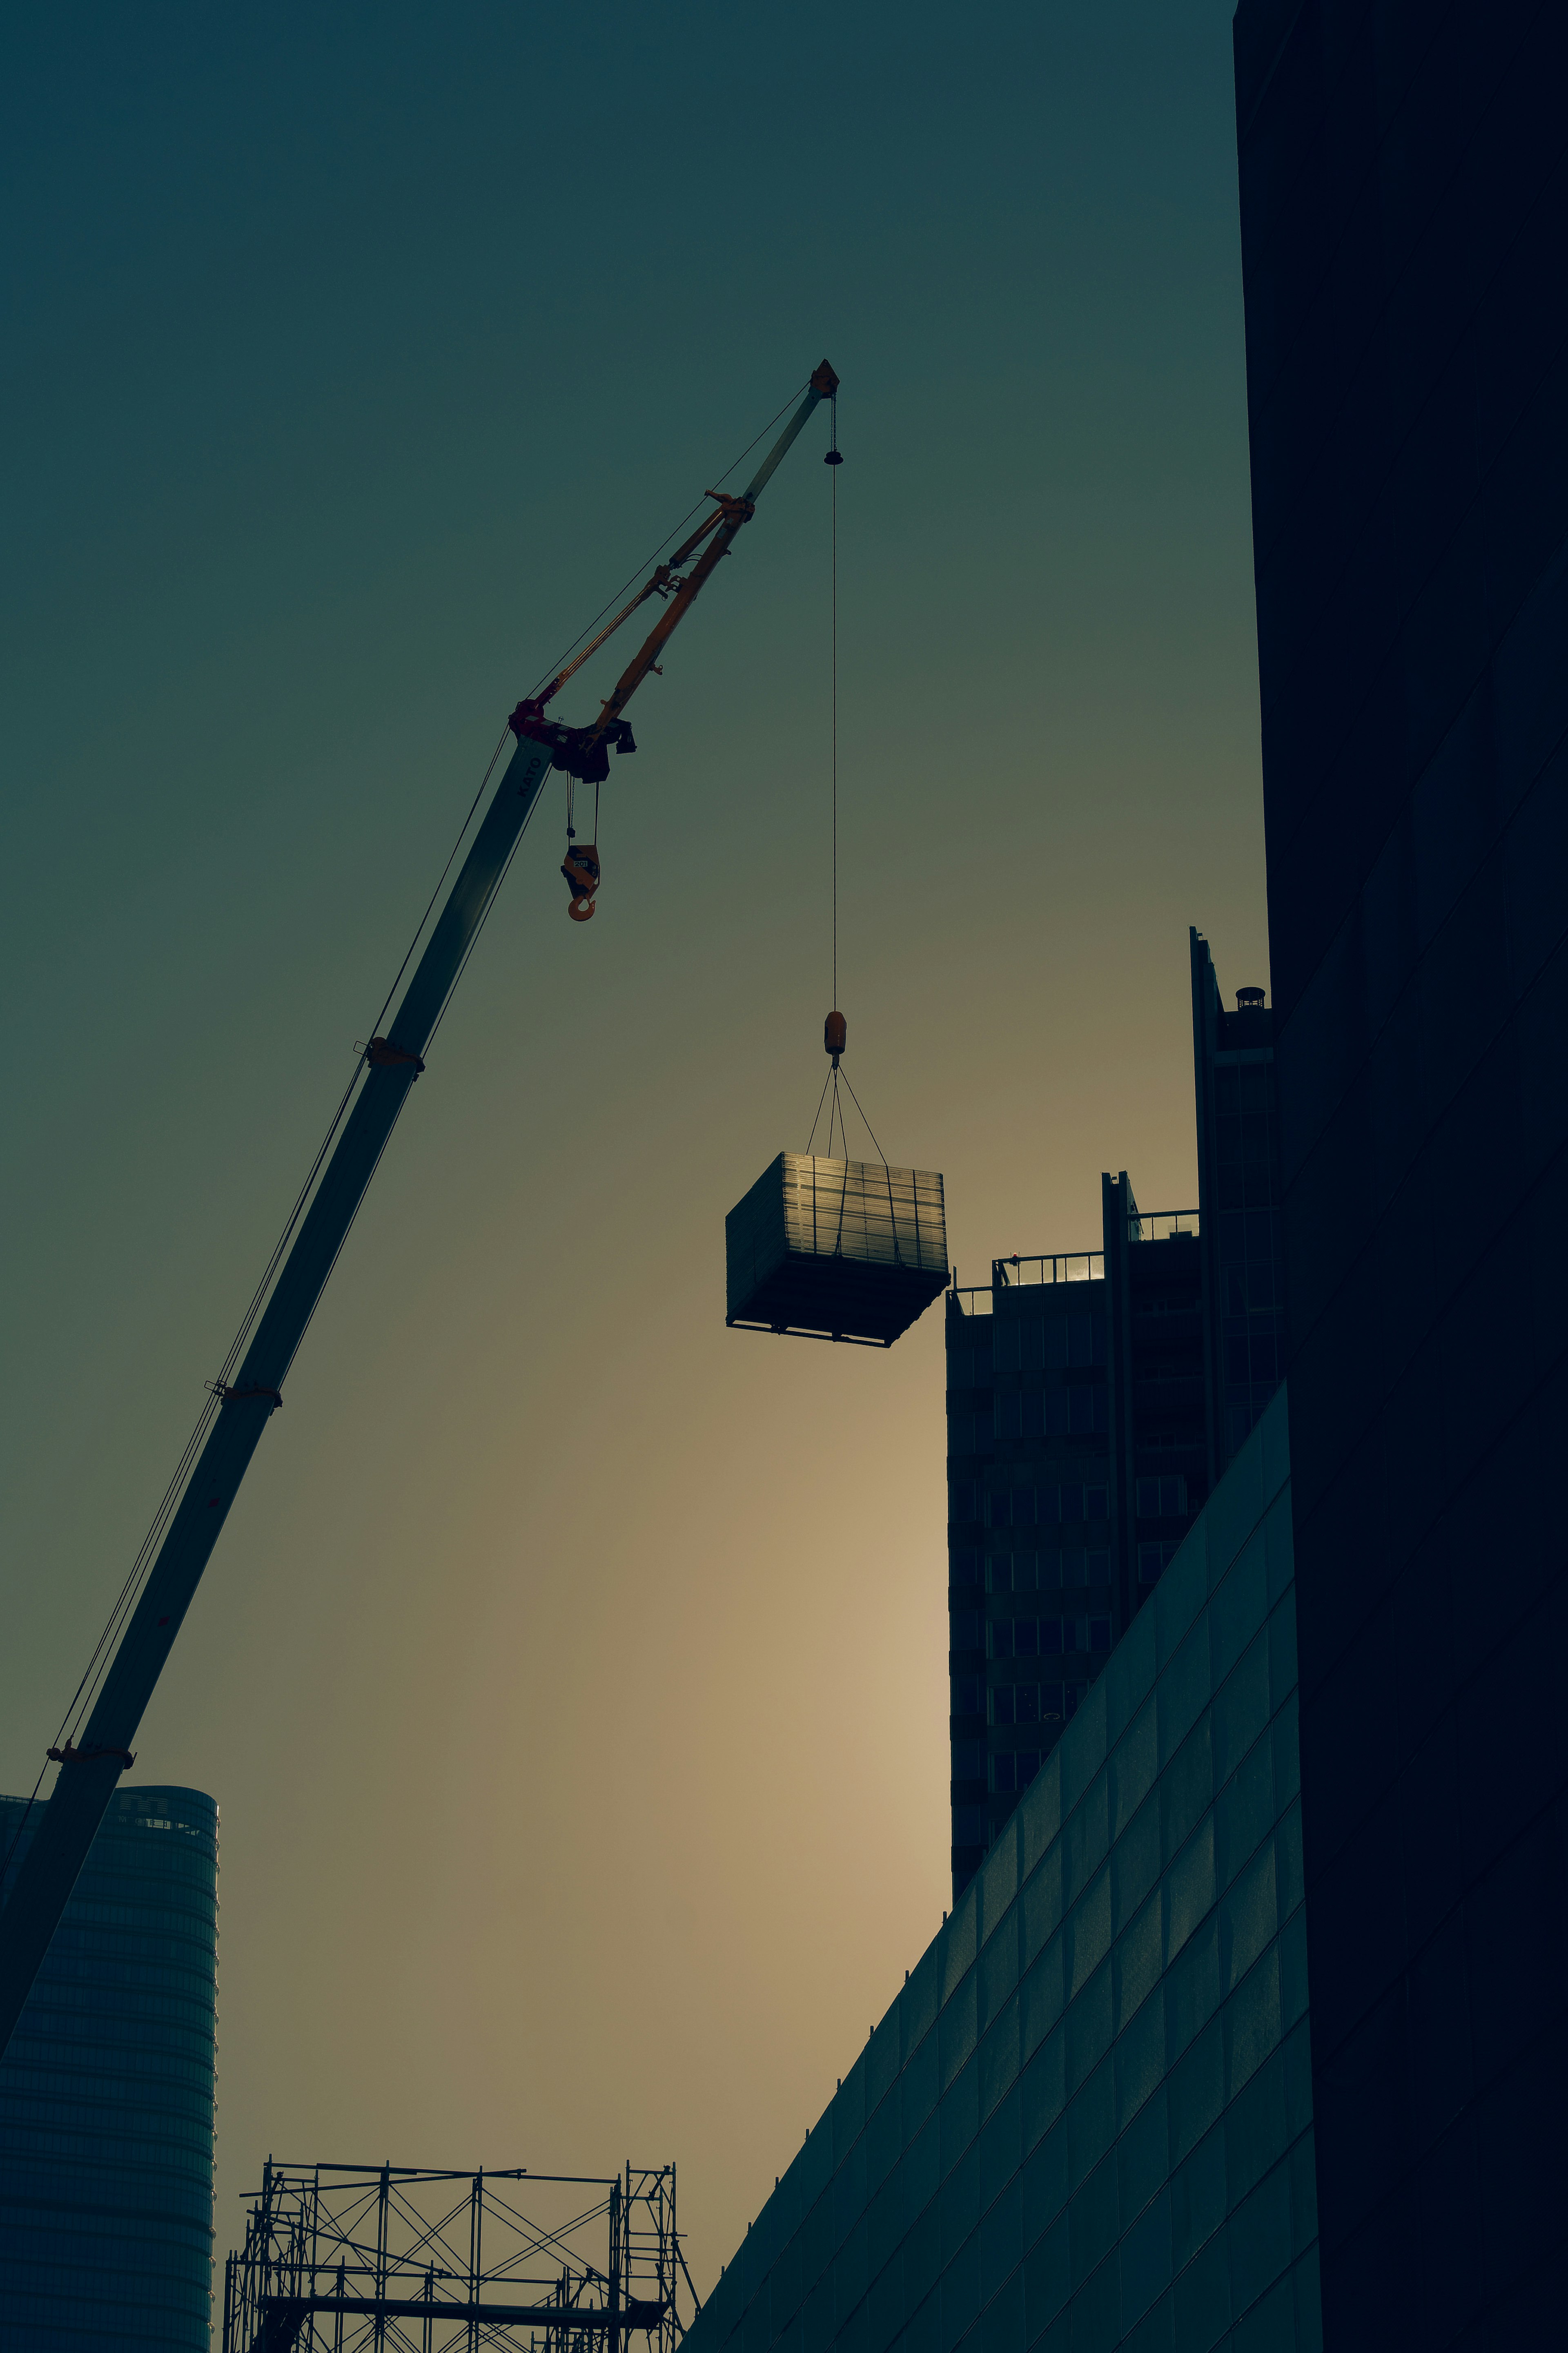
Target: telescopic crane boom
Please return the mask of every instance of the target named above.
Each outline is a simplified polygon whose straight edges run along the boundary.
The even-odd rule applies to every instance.
[[[711,491],[718,506],[595,642],[538,697],[521,702],[509,721],[516,745],[388,1029],[363,1049],[356,1098],[272,1287],[233,1382],[221,1387],[215,1417],[77,1745],[51,1752],[61,1767],[0,1919],[0,2054],[5,2051],[120,1777],[129,1766],[140,1722],[269,1417],[282,1405],[281,1387],[410,1089],[424,1067],[423,1055],[551,767],[591,781],[607,774],[607,749],[636,750],[623,710],[753,510],[757,497],[819,403],[834,394],[839,380],[825,360],[779,438],[738,497]],[[581,663],[629,615],[654,595],[670,601],[590,727],[573,728],[544,719],[544,707]],[[688,578],[676,576],[706,538],[707,547]]]

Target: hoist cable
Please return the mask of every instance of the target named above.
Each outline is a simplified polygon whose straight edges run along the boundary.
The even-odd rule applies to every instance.
[[[856,1108],[886,1169],[889,1165],[881,1147],[872,1130],[850,1082],[847,1078],[847,1073],[843,1073],[845,1086],[848,1089]]]
[[[812,1155],[816,1129],[819,1123],[823,1103],[826,1097],[833,1074],[830,1070],[825,1081],[808,1138],[806,1151],[808,1155]]]
[[[832,856],[832,1007],[837,1009],[838,1003],[837,974],[837,485],[838,468],[835,464],[829,468],[831,485],[831,654],[830,658]],[[831,401],[831,448],[837,453],[837,392]]]

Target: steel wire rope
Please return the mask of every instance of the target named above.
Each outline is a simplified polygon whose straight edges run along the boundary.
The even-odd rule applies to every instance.
[[[53,1744],[60,1747],[79,1734],[108,1670],[111,1648],[133,1609],[200,1450],[222,1401],[221,1396],[251,1335],[284,1254],[300,1219],[365,1066],[363,1050],[249,1302],[148,1529],[93,1650]],[[502,732],[426,907],[422,915],[372,1030],[376,1035],[411,959],[504,746],[509,729]],[[7,1868],[48,1768],[46,1758],[1,1868]],[[342,1245],[331,1260],[334,1269]]]
[[[107,1672],[110,1645],[135,1606],[153,1556],[172,1518],[195,1458],[221,1404],[223,1391],[252,1332],[286,1249],[304,1210],[322,1165],[343,1118],[363,1066],[363,1054],[359,1059],[222,1366],[139,1551],[92,1654],[61,1729],[61,1737],[79,1732]]]
[[[809,1134],[806,1153],[809,1157],[812,1153],[817,1125],[820,1120],[822,1107],[826,1096],[833,1074],[831,1070],[825,1081]]]

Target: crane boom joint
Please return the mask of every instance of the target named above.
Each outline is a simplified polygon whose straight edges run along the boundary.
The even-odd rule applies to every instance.
[[[383,1037],[374,1037],[364,1049],[364,1060],[374,1068],[411,1067],[416,1077],[424,1071],[426,1065],[422,1057]]]
[[[266,1400],[271,1409],[282,1409],[283,1400],[280,1392],[276,1388],[252,1383],[239,1388],[219,1381],[211,1384],[211,1393],[224,1403],[250,1401],[256,1399]]]
[[[618,755],[636,753],[637,744],[629,721],[616,720],[605,726],[578,727],[547,719],[543,713],[543,698],[526,698],[512,711],[508,723],[520,743],[526,739],[540,743],[552,750],[553,767],[584,783],[602,783],[608,776],[608,751],[613,748]]]

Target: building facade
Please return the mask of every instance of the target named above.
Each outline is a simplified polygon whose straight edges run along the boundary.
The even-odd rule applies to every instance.
[[[1208,944],[1194,928],[1190,936],[1199,1211],[1204,1242],[1202,1273],[1208,1475],[1211,1482],[1223,1471],[1279,1386],[1283,1358],[1285,1288],[1273,1018],[1261,987],[1240,988],[1235,1011],[1226,1009]]]
[[[946,1327],[952,1884],[959,1894],[1170,1559],[1279,1384],[1284,1293],[1272,1019],[1260,987],[1240,990],[1236,1012],[1226,1011],[1206,942],[1190,934],[1199,1210],[1151,1215],[1141,1210],[1127,1173],[1102,1176],[1100,1251],[994,1261],[990,1285],[949,1292]]]
[[[1319,2353],[1320,2335],[1310,2052],[1297,1778],[1296,1672],[1286,1398],[1277,1395],[956,1904],[756,2219],[685,2340],[685,2353],[1091,2353],[1122,2345],[1142,2353]]]
[[[1516,2347],[1559,2340],[1568,2196],[1568,1549],[1561,1496],[1568,1396],[1568,11],[1531,0],[1465,0],[1439,7],[1241,0],[1235,37],[1267,850],[1283,1191],[1301,1689],[1301,1766],[1326,2341],[1331,2346]]]
[[[0,2353],[207,2353],[211,2321],[216,2073],[217,1806],[206,1795],[178,1788],[123,1788],[116,1792],[0,2068]],[[0,1799],[0,1858],[9,1854],[10,1883],[40,1813],[16,1799]]]
[[[952,1868],[955,1894],[967,1883],[1109,1655],[1123,1619],[1114,1573],[1108,1293],[1101,1254],[999,1264],[991,1287],[948,1293],[946,1317]]]

